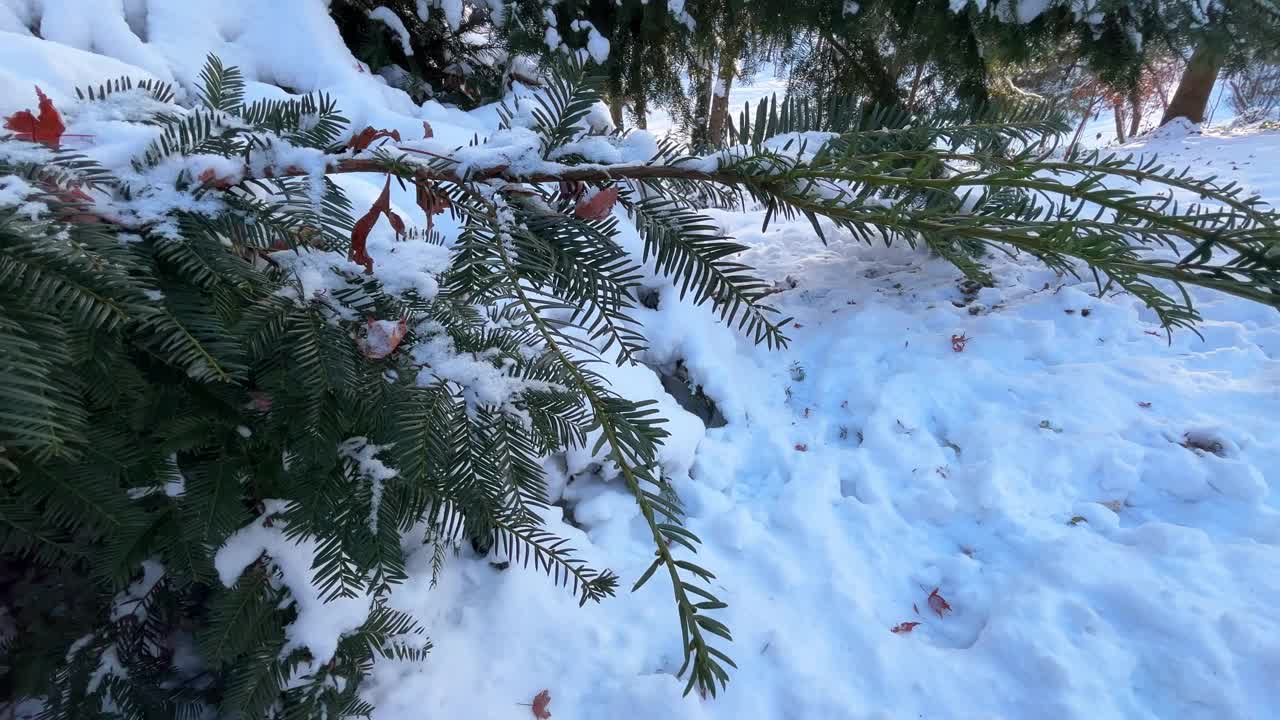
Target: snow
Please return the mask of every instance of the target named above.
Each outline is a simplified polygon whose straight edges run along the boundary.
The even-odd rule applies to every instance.
[[[1272,430],[1280,400],[1280,320],[1270,308],[1200,292],[1204,339],[1181,332],[1167,345],[1147,311],[1129,297],[1097,297],[1091,285],[1055,275],[1023,258],[995,261],[996,287],[965,293],[953,267],[908,248],[869,247],[830,228],[825,248],[805,223],[774,223],[762,234],[760,213],[716,212],[715,220],[752,249],[741,258],[773,280],[796,279],[797,286],[770,299],[794,320],[789,350],[770,352],[751,346],[702,309],[680,304],[672,287],[661,290],[658,311],[636,311],[652,346],[644,361],[658,367],[680,359],[729,421],[727,427],[705,430],[666,395],[646,367],[608,374],[615,387],[630,397],[662,399],[674,438],[663,459],[690,513],[689,527],[705,541],[697,561],[714,571],[736,641],[727,649],[740,667],[727,691],[713,701],[679,696],[679,635],[668,589],[656,583],[585,609],[533,571],[496,570],[481,558],[458,559],[429,593],[429,549],[410,557],[409,582],[393,591],[392,604],[422,619],[435,646],[433,660],[419,666],[380,662],[367,695],[378,707],[375,718],[503,716],[548,687],[552,713],[572,718],[644,713],[675,718],[818,717],[1257,718],[1280,699],[1280,689],[1267,678],[1280,660],[1280,616],[1268,599],[1280,589],[1276,485],[1280,448]],[[590,560],[634,579],[652,558],[652,546],[619,479],[584,450],[552,470],[577,527],[552,506],[550,524]],[[1225,165],[1275,203],[1280,187],[1264,158],[1280,150],[1280,133],[1225,134],[1175,132],[1136,147],[1211,173]],[[954,610],[940,618],[928,609],[934,587]],[[922,623],[909,634],[888,629],[906,620]],[[963,352],[953,351],[950,336],[971,337]]]
[[[265,500],[264,505],[266,509],[262,516],[230,537],[216,553],[214,563],[221,582],[228,587],[234,586],[246,568],[264,556],[278,573],[276,577],[289,591],[291,600],[297,607],[297,618],[286,628],[287,642],[284,652],[304,646],[311,651],[313,663],[318,666],[328,662],[332,658],[341,637],[361,626],[367,619],[373,596],[359,593],[354,597],[341,597],[325,602],[316,587],[312,565],[318,549],[317,542],[307,539],[296,542],[285,537],[285,523],[277,515],[285,511],[287,502],[279,500]]]
[[[412,56],[413,51],[409,32],[401,19],[396,13],[383,5],[368,11],[368,17],[381,21],[395,34],[405,55]]]
[[[785,351],[754,347],[704,308],[681,303],[674,287],[658,288],[658,308],[633,311],[650,343],[640,366],[595,366],[629,399],[655,399],[671,434],[658,459],[683,499],[690,529],[704,540],[697,562],[718,574],[713,590],[730,604],[716,615],[734,630],[732,683],[715,700],[681,696],[679,631],[669,588],[657,577],[637,593],[625,590],[653,558],[652,539],[610,462],[587,447],[545,460],[553,499],[545,520],[593,566],[617,570],[624,582],[619,597],[586,606],[533,569],[496,567],[467,549],[432,584],[431,549],[409,542],[408,578],[388,600],[423,623],[435,649],[424,664],[380,659],[363,691],[381,720],[524,716],[532,696],[547,687],[556,718],[646,715],[667,718],[1261,718],[1280,703],[1280,615],[1271,599],[1280,593],[1280,443],[1274,432],[1280,400],[1280,318],[1272,309],[1208,292],[1195,292],[1205,323],[1166,342],[1149,312],[1128,296],[1097,296],[1092,285],[1049,272],[1026,258],[993,258],[994,288],[967,288],[953,266],[907,247],[868,246],[828,226],[824,246],[806,221],[762,223],[764,213],[712,211],[714,222],[750,248],[740,259],[784,290],[768,300],[793,321]],[[419,106],[356,63],[337,36],[322,0],[110,3],[0,0],[0,113],[32,106],[37,83],[65,110],[70,132],[93,136],[83,152],[119,167],[154,135],[129,123],[143,98],[74,105],[74,87],[122,75],[173,79],[189,92],[208,51],[244,68],[251,98],[317,91],[330,92],[356,127],[398,129],[408,139],[428,120],[436,134],[422,149],[456,148],[497,128],[493,107],[468,114],[430,102]],[[265,554],[299,611],[287,637],[322,663],[370,611],[369,596],[323,601],[312,586],[314,544],[289,542],[279,518],[241,528],[216,554],[219,579],[228,586]],[[1126,145],[1205,175],[1231,176],[1280,204],[1278,131],[1180,127]],[[506,402],[521,383],[484,357],[459,356],[445,335],[418,327],[419,382],[459,382],[474,402]],[[400,241],[381,219],[367,247],[389,292],[432,298],[449,251],[430,243]],[[315,251],[274,256],[298,272],[304,298],[340,287],[363,271],[340,254]],[[654,369],[680,361],[728,422],[710,429],[670,397]],[[463,149],[464,168],[482,169],[513,161],[535,170],[536,137],[516,126],[483,149]],[[571,149],[603,163],[646,160],[664,126],[616,139],[583,139]],[[377,494],[395,470],[377,459],[382,449],[355,437],[342,446]],[[368,207],[381,189],[381,178],[341,177],[355,207]],[[783,81],[769,78],[733,87],[732,108],[781,90]],[[424,222],[410,192],[392,187],[392,207],[412,225]],[[25,203],[31,189],[10,180],[0,186],[0,203]],[[128,602],[161,576],[154,562],[122,597]],[[639,258],[639,237],[621,214],[620,243]],[[123,672],[109,647],[94,680]],[[462,3],[422,1],[419,13],[440,6],[447,19]],[[934,588],[953,610],[941,617],[929,609]],[[183,170],[237,171],[202,158]],[[435,228],[452,239],[457,223],[442,214]],[[902,622],[921,622],[909,633],[889,632]],[[952,335],[970,339],[958,353]]]
[[[365,437],[353,437],[343,442],[339,447],[339,453],[355,463],[361,476],[369,480],[372,500],[369,520],[370,530],[376,535],[378,531],[378,522],[385,482],[397,476],[397,472],[378,459],[377,455],[389,447],[370,444]]]

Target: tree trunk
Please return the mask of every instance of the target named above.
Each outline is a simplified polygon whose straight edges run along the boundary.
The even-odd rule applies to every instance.
[[[647,129],[647,114],[648,108],[643,69],[640,59],[637,57],[633,59],[631,86],[631,106],[637,129]]]
[[[922,62],[917,64],[911,84],[908,98],[906,104],[907,108],[914,111],[916,107],[916,100],[918,91],[924,70],[925,64]]]
[[[1129,120],[1129,127],[1128,136],[1131,138],[1138,136],[1143,113],[1142,107],[1143,103],[1140,90],[1136,88],[1129,93],[1129,103],[1131,116]]]
[[[688,129],[693,147],[700,150],[708,146],[708,121],[713,89],[712,72],[713,59],[709,50],[700,60],[691,66],[691,87],[693,94],[693,106],[691,110]]]
[[[1162,126],[1179,117],[1184,117],[1194,123],[1200,123],[1204,121],[1206,109],[1222,64],[1222,55],[1202,42],[1194,51],[1180,80],[1178,86],[1161,119]]]
[[[729,95],[737,68],[737,56],[742,42],[739,36],[729,35],[721,49],[719,66],[717,72],[716,81],[711,103],[708,131],[708,139],[712,145],[718,147],[723,145],[729,104]]]
[[[632,107],[635,118],[635,125],[637,129],[647,130],[647,100],[641,92],[634,100]]]
[[[1124,104],[1121,100],[1117,99],[1113,102],[1113,107],[1117,142],[1122,143],[1126,142],[1124,110]]]
[[[623,114],[624,106],[624,101],[621,94],[613,95],[608,98],[608,104],[611,118],[613,123],[616,128],[622,128],[624,118]]]
[[[1094,96],[1090,101],[1084,113],[1070,142],[1065,151],[1065,155],[1069,157],[1077,145],[1081,136],[1085,126],[1091,117],[1095,106],[1098,101],[1098,97]]]
[[[852,48],[846,45],[832,35],[824,34],[823,36],[839,54],[849,61],[849,72],[858,77],[868,89],[869,99],[874,103],[882,107],[891,107],[899,105],[902,100],[897,84],[897,77],[891,74],[882,56],[874,42],[862,37],[854,38]]]

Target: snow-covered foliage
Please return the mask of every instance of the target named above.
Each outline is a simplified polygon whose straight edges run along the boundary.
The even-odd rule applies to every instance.
[[[1070,275],[1086,247],[1048,269],[1028,253],[988,256],[980,270],[946,242],[883,245],[893,221],[941,195],[899,195],[884,189],[904,173],[868,163],[857,177],[798,178],[836,156],[871,152],[860,140],[803,128],[751,137],[726,152],[690,159],[648,133],[614,134],[600,106],[568,94],[575,120],[561,124],[533,97],[466,114],[430,101],[419,105],[362,68],[341,43],[321,2],[97,2],[0,0],[0,116],[34,106],[33,82],[47,91],[68,122],[65,147],[111,170],[131,192],[90,191],[92,212],[130,229],[180,237],[174,214],[216,217],[229,208],[214,188],[291,174],[304,204],[321,205],[338,189],[358,214],[389,199],[367,232],[368,264],[336,245],[272,252],[265,262],[292,278],[276,295],[286,309],[324,307],[329,340],[376,360],[392,355],[408,331],[406,367],[388,368],[382,383],[448,389],[457,400],[445,424],[456,429],[502,417],[533,426],[526,398],[564,390],[573,373],[539,375],[530,368],[558,340],[602,390],[590,402],[651,403],[667,434],[642,464],[610,442],[608,422],[582,423],[586,442],[536,452],[547,492],[531,512],[538,525],[629,582],[660,566],[653,559],[691,532],[700,538],[698,562],[718,575],[697,587],[726,601],[703,608],[735,629],[736,682],[714,700],[682,695],[681,661],[690,651],[669,619],[672,589],[663,573],[639,590],[595,606],[508,561],[510,548],[460,550],[423,522],[405,530],[403,576],[375,591],[371,582],[340,598],[317,586],[326,549],[287,502],[266,495],[213,554],[214,580],[234,599],[259,588],[292,614],[276,654],[316,677],[346,641],[400,612],[418,620],[435,647],[424,661],[422,640],[373,666],[360,698],[379,719],[515,716],[545,686],[559,718],[642,712],[663,717],[1255,717],[1280,701],[1265,669],[1280,659],[1280,614],[1270,605],[1280,576],[1274,467],[1280,325],[1273,307],[1189,285],[1203,319],[1167,343],[1168,309]],[[463,333],[434,317],[405,327],[341,299],[356,292],[369,266],[384,295],[416,308],[446,296],[468,242],[493,253],[476,266],[536,258],[530,222],[549,207],[569,216],[577,214],[619,249],[604,261],[631,274],[637,301],[584,333],[572,327],[609,311],[547,304],[517,310],[554,281],[518,280]],[[242,163],[213,152],[181,153],[136,165],[173,125],[145,123],[158,109],[192,119],[207,52],[245,70],[245,103],[323,92],[353,127],[394,130],[402,140],[335,152],[279,137],[245,150]],[[724,311],[733,282],[691,299],[667,278],[681,262],[657,242],[643,173],[735,177],[759,200],[747,209],[710,210],[701,235],[725,259],[762,272],[745,305],[767,298],[780,312],[761,315],[788,345],[754,343]],[[1176,127],[1131,150],[1158,153],[1174,167],[1208,165],[1275,203],[1280,189],[1264,158],[1280,150],[1275,132],[1227,134]],[[397,531],[388,501],[406,448],[357,434],[329,443],[362,503],[351,524],[375,534]],[[937,182],[973,177],[1066,184],[1102,202],[1114,191],[1165,193],[1183,205],[1200,201],[1195,189],[1140,175],[1075,186],[1083,173],[1046,156],[1027,177],[973,169],[935,166]],[[66,661],[84,657],[91,691],[129,681],[117,644],[94,636],[67,639]],[[116,620],[138,611],[172,566],[145,557],[110,602]],[[181,109],[138,89],[77,103],[75,89],[118,76],[174,81]],[[654,504],[679,494],[687,529],[661,535],[636,499],[636,469],[652,473]],[[0,206],[31,220],[49,217],[51,201],[26,178],[0,176]],[[953,229],[986,217],[1001,234],[1025,218],[959,186]],[[610,324],[634,363],[584,363]],[[178,501],[195,488],[179,473],[148,484],[136,497]],[[475,345],[490,334],[530,334],[547,320],[553,327],[510,354]],[[452,178],[454,212],[432,215],[442,198],[421,196],[420,178]],[[53,161],[47,150],[6,142],[0,162]],[[710,399],[723,427],[682,407],[676,396]],[[571,174],[616,173],[620,185],[576,186]],[[460,0],[421,0],[420,9],[460,18]],[[965,155],[974,139],[942,134],[926,141]],[[178,633],[174,658],[194,656],[192,633]],[[391,216],[440,235],[404,237]],[[572,178],[538,192],[520,179]],[[239,424],[235,442],[258,443],[261,432]],[[376,172],[330,174],[353,160]],[[1014,239],[1032,247],[1042,226]],[[868,215],[842,214],[856,200]],[[620,205],[596,201],[611,189]]]

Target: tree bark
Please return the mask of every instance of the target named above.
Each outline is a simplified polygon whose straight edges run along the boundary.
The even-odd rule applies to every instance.
[[[693,147],[700,150],[708,146],[708,121],[713,89],[712,72],[713,60],[712,53],[708,50],[691,68],[691,87],[694,97],[689,119],[689,134]]]
[[[640,129],[647,129],[647,116],[648,108],[643,69],[640,59],[636,56],[633,60],[631,88],[631,105],[636,127]]]
[[[1121,100],[1117,99],[1113,103],[1113,107],[1117,140],[1120,144],[1126,142],[1125,126],[1124,119],[1124,104]]]
[[[850,62],[850,72],[861,76],[869,89],[870,100],[881,107],[892,107],[901,104],[901,95],[897,85],[897,77],[890,74],[883,57],[874,43],[865,38],[854,38],[852,48],[846,45],[829,33],[822,35],[836,51]]]
[[[621,94],[609,96],[608,103],[611,119],[616,128],[622,128],[624,119],[623,111],[624,109],[624,101]]]
[[[1128,136],[1131,138],[1138,136],[1143,113],[1142,107],[1143,101],[1140,90],[1135,87],[1129,94],[1130,114]]]
[[[711,102],[708,130],[708,139],[713,146],[719,147],[723,145],[729,102],[729,95],[737,68],[737,56],[741,46],[741,37],[731,34],[722,47],[716,82]]]
[[[921,81],[925,65],[922,61],[916,67],[910,87],[908,98],[906,104],[908,109],[915,110],[917,94]]]
[[[1202,42],[1194,51],[1180,80],[1178,86],[1161,119],[1162,126],[1179,117],[1185,118],[1194,123],[1200,123],[1204,121],[1207,106],[1222,65],[1222,55]]]
[[[1078,143],[1085,126],[1091,117],[1095,106],[1099,98],[1095,95],[1090,101],[1077,127],[1072,139],[1066,149],[1065,156],[1069,157]]]

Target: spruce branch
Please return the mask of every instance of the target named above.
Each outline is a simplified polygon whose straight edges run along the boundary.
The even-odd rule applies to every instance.
[[[496,248],[508,277],[508,285],[515,299],[524,307],[526,316],[541,335],[548,350],[573,380],[576,388],[586,399],[601,435],[599,444],[608,446],[610,459],[615,463],[634,498],[654,540],[656,559],[632,588],[639,589],[659,567],[666,567],[680,619],[685,660],[677,675],[682,676],[687,668],[690,672],[685,694],[695,687],[714,696],[717,682],[723,687],[729,680],[721,662],[736,667],[730,658],[710,645],[703,631],[732,641],[728,629],[721,623],[700,612],[724,606],[712,594],[681,578],[681,569],[705,581],[715,579],[710,572],[692,563],[674,558],[671,551],[672,541],[692,548],[688,541],[697,537],[670,521],[678,520],[679,513],[669,500],[643,488],[641,481],[657,484],[648,468],[655,464],[653,443],[662,437],[650,429],[647,443],[643,441],[644,431],[632,426],[630,432],[624,434],[628,416],[635,418],[645,427],[644,417],[651,414],[639,405],[610,394],[561,348],[563,333],[552,328],[529,296],[505,246],[499,242]],[[701,604],[690,599],[691,592],[706,599]],[[657,520],[659,512],[668,518],[668,523]]]

